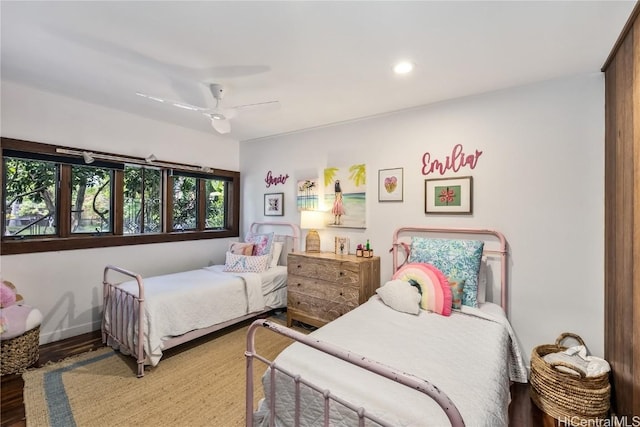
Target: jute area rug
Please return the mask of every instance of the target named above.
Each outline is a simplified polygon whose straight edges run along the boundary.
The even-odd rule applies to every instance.
[[[212,427],[242,426],[245,422],[245,356],[247,323],[231,331],[202,338],[166,352],[157,367],[146,368],[144,378],[137,378],[135,360],[107,347],[24,373],[24,398],[27,426],[110,426],[205,426]],[[259,354],[271,359],[291,343],[290,339],[259,327],[256,334],[256,347]],[[253,406],[262,395],[260,378],[266,367],[256,360],[253,378],[258,392]]]

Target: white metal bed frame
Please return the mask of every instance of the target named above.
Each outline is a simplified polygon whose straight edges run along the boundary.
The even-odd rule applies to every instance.
[[[114,343],[137,360],[137,378],[144,377],[144,366],[147,355],[144,350],[145,296],[143,279],[141,275],[117,266],[108,265],[104,268],[103,277],[103,308],[107,306],[109,300],[116,301],[116,316],[110,319],[108,328],[103,314],[101,330],[103,344]],[[237,318],[213,325],[207,328],[197,329],[176,337],[169,338],[163,341],[163,349],[168,349],[230,326],[266,313],[274,309],[266,306],[262,311],[250,313]],[[292,238],[292,251],[299,251],[300,228],[293,223],[281,222],[253,222],[250,227],[250,231],[256,233],[260,226],[287,227],[291,230],[291,235],[277,235],[281,238]],[[123,282],[114,283],[108,280],[110,270],[135,279],[138,285],[138,296],[132,293],[122,289],[118,286]],[[132,330],[137,322],[137,334],[134,349],[127,345],[127,331]]]
[[[369,413],[364,408],[355,406],[332,394],[330,390],[322,389],[307,381],[298,374],[289,371],[279,366],[274,362],[256,353],[255,348],[255,333],[258,328],[263,327],[273,332],[280,334],[325,353],[421,392],[433,399],[442,409],[453,427],[458,427],[466,425],[458,409],[448,396],[434,385],[427,381],[382,364],[368,358],[314,338],[272,322],[265,320],[257,320],[250,325],[247,336],[246,359],[246,427],[253,427],[254,399],[254,383],[253,379],[254,359],[268,365],[271,378],[269,391],[270,401],[269,415],[275,414],[275,376],[277,371],[293,378],[295,386],[294,421],[298,427],[300,419],[300,386],[305,385],[323,394],[324,398],[324,427],[330,426],[329,413],[330,401],[334,401],[354,411],[358,415],[359,426],[363,427],[366,419],[386,427],[391,425]],[[498,241],[498,249],[484,249],[483,254],[499,255],[501,267],[500,273],[501,305],[507,314],[507,243],[503,234],[494,230],[469,228],[409,227],[402,227],[394,230],[392,248],[393,268],[394,272],[409,259],[410,247],[406,242],[401,241],[400,236],[407,233],[427,233],[448,235],[455,234],[494,236]],[[405,257],[403,263],[399,265],[398,260],[400,246],[405,250]],[[274,416],[270,416],[269,425],[275,426]]]

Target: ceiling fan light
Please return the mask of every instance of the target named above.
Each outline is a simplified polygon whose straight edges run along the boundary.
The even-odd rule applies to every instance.
[[[219,133],[222,134],[226,134],[230,132],[230,122],[227,120],[221,120],[219,119],[217,120],[212,117],[211,120],[211,124],[214,129],[215,130]]]
[[[223,114],[219,113],[214,113],[210,115],[212,119],[217,120],[224,120],[225,118],[225,116]]]

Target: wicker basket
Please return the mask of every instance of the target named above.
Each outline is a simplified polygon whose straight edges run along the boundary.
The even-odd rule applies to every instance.
[[[1,352],[0,371],[1,375],[20,373],[24,371],[38,360],[39,356],[39,345],[40,327],[38,326],[21,335],[10,339],[1,341]]]
[[[571,365],[561,362],[550,364],[542,359],[547,354],[564,351],[568,348],[561,345],[565,338],[572,338],[584,346],[584,341],[577,335],[570,333],[563,333],[558,338],[555,344],[536,346],[532,352],[531,359],[530,396],[534,403],[544,412],[561,421],[569,421],[573,424],[585,421],[595,421],[606,417],[610,407],[610,393],[609,372],[593,377],[588,377],[582,372],[576,371],[572,374],[558,370],[555,366],[563,366],[573,369]]]

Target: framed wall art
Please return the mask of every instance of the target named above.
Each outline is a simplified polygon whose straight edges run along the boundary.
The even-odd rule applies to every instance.
[[[284,216],[284,193],[269,193],[264,195],[264,216]]]
[[[343,255],[345,254],[349,254],[350,248],[349,238],[345,237],[337,236],[335,238],[335,246],[334,250],[335,254]]]
[[[396,168],[394,169],[385,169],[379,170],[378,195],[379,202],[403,202],[403,168]]]
[[[351,164],[353,165],[338,167],[329,167],[324,169],[324,206],[330,207],[330,220],[326,226],[331,227],[354,228],[366,228],[366,164]]]
[[[472,214],[472,176],[466,176],[468,177],[429,179],[425,180],[425,214]]]
[[[319,196],[318,198],[319,183],[319,179],[305,179],[297,182],[297,207],[299,211],[306,210],[318,210],[319,206]]]

